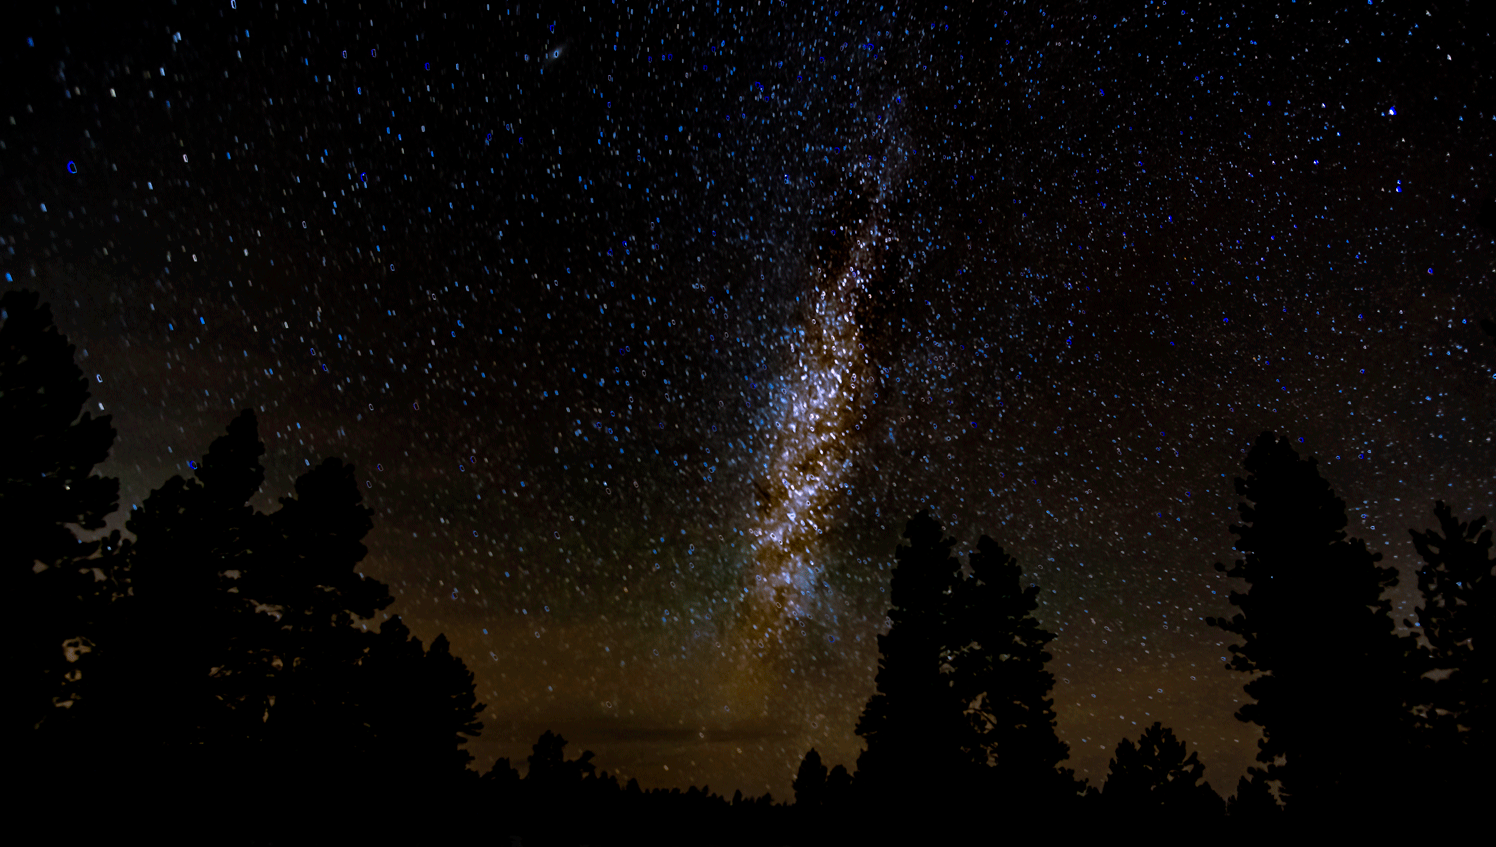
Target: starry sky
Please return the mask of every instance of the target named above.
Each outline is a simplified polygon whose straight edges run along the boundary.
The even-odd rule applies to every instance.
[[[1114,745],[1160,719],[1202,756],[1211,785],[1228,795],[1255,754],[1256,731],[1234,720],[1244,679],[1223,667],[1228,639],[1203,618],[1228,613],[1234,492],[1246,448],[1266,428],[1291,436],[1347,502],[1350,529],[1405,574],[1393,604],[1399,621],[1414,610],[1410,528],[1430,528],[1436,498],[1467,519],[1496,511],[1496,353],[1475,322],[1496,312],[1496,236],[1477,219],[1496,191],[1496,101],[1489,27],[1476,2],[745,3],[158,2],[39,4],[5,28],[0,119],[0,267],[7,287],[40,291],[120,436],[101,472],[121,478],[120,529],[130,506],[201,456],[241,408],[254,408],[268,452],[258,508],[271,512],[299,474],[328,455],[353,463],[375,522],[363,571],[390,584],[398,612],[425,641],[445,632],[475,674],[486,730],[469,746],[485,771],[499,755],[522,761],[545,728],[646,788],[694,785],[784,798],[805,749],[852,769],[861,745],[852,728],[872,690],[894,550],[909,516],[928,505],[965,555],[985,533],[1009,549],[1041,591],[1038,618],[1051,633],[1058,727],[1078,774],[1100,785]]]

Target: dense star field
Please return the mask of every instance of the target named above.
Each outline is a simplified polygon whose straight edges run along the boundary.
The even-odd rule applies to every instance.
[[[1496,313],[1496,98],[1484,4],[1158,2],[750,4],[361,4],[214,2],[41,5],[5,30],[0,267],[7,287],[39,291],[91,380],[90,411],[110,415],[120,435],[101,472],[121,478],[119,529],[132,506],[197,460],[242,408],[254,409],[266,448],[262,511],[326,455],[354,463],[375,520],[362,570],[390,585],[396,612],[426,641],[443,632],[476,675],[485,731],[469,746],[483,771],[500,755],[520,762],[548,728],[625,780],[784,797],[807,748],[852,769],[861,743],[852,729],[873,688],[895,548],[910,516],[928,505],[965,555],[984,534],[1006,547],[1039,589],[1060,731],[1077,774],[1099,784],[1117,742],[1160,720],[1199,753],[1213,787],[1228,794],[1256,752],[1257,729],[1234,720],[1244,679],[1224,667],[1230,637],[1203,620],[1229,614],[1231,539],[1243,455],[1264,429],[1289,436],[1347,502],[1351,532],[1403,572],[1393,607],[1399,624],[1414,608],[1412,528],[1431,528],[1436,498],[1469,520],[1496,506],[1496,352],[1476,323]]]

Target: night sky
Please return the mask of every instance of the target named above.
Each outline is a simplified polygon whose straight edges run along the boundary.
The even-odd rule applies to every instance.
[[[0,267],[7,287],[40,291],[120,436],[101,472],[121,478],[119,529],[130,507],[197,459],[243,407],[257,413],[268,479],[254,506],[271,512],[297,476],[328,455],[352,462],[375,521],[362,571],[390,584],[397,612],[425,642],[444,632],[475,674],[485,730],[469,747],[485,772],[499,755],[521,762],[546,728],[644,788],[694,785],[783,798],[807,748],[852,770],[861,745],[852,728],[873,687],[894,551],[908,518],[928,505],[965,555],[985,533],[1011,551],[1040,590],[1039,621],[1051,632],[1057,725],[1077,773],[1099,786],[1115,744],[1160,719],[1202,756],[1210,784],[1229,795],[1255,753],[1256,730],[1233,719],[1245,678],[1223,668],[1229,638],[1203,619],[1232,612],[1217,561],[1229,562],[1242,457],[1263,429],[1289,435],[1347,502],[1350,530],[1402,571],[1393,612],[1411,617],[1417,560],[1407,530],[1432,527],[1435,498],[1466,519],[1496,513],[1496,353],[1475,322],[1496,313],[1496,237],[1476,219],[1496,190],[1496,85],[1485,3],[1196,2],[611,4],[328,3],[216,1],[40,5],[4,26],[0,135]]]

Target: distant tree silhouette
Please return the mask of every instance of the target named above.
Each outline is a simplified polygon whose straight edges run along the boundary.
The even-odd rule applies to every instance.
[[[1416,573],[1423,604],[1415,610],[1416,621],[1404,621],[1423,637],[1414,659],[1417,678],[1408,699],[1417,717],[1424,762],[1416,781],[1429,801],[1465,805],[1478,802],[1489,789],[1467,778],[1496,760],[1493,744],[1493,696],[1496,692],[1496,653],[1489,646],[1496,642],[1496,568],[1491,529],[1484,529],[1485,518],[1462,523],[1442,500],[1435,507],[1439,530],[1410,531],[1415,548],[1426,564]]]
[[[473,757],[462,745],[480,734],[483,725],[478,718],[485,707],[476,698],[473,673],[452,653],[446,636],[440,633],[424,651],[420,639],[411,636],[398,615],[382,623],[362,664],[365,684],[356,711],[372,736],[365,753],[425,783],[445,784],[462,776]]]
[[[796,843],[822,843],[837,832],[845,833],[847,829],[834,819],[847,813],[846,804],[852,782],[844,767],[837,765],[836,786],[830,784],[827,769],[816,750],[812,747],[803,758],[792,784],[795,796],[794,811],[798,836]]]
[[[1228,620],[1207,619],[1208,623],[1240,637],[1243,643],[1230,645],[1232,669],[1255,675],[1244,686],[1250,700],[1235,715],[1263,728],[1257,760],[1266,765],[1266,779],[1276,780],[1287,811],[1297,817],[1338,815],[1341,821],[1365,820],[1391,802],[1391,785],[1383,760],[1390,743],[1394,750],[1408,736],[1402,703],[1408,641],[1395,635],[1383,591],[1397,583],[1393,569],[1376,566],[1381,554],[1370,553],[1361,540],[1347,539],[1344,503],[1318,474],[1313,457],[1302,461],[1286,440],[1263,432],[1245,459],[1246,479],[1236,479],[1242,524],[1230,527],[1237,540],[1233,546],[1245,556],[1229,570],[1217,563],[1217,569],[1248,582],[1248,592],[1231,592],[1230,602],[1242,611]]]
[[[519,785],[521,781],[520,775],[516,769],[511,766],[509,758],[498,758],[488,772],[483,775],[482,780],[494,783],[499,786],[502,793],[509,793]]]
[[[107,574],[84,560],[100,547],[100,541],[80,542],[69,525],[92,531],[103,527],[105,517],[116,509],[119,485],[116,478],[93,476],[93,468],[106,458],[116,435],[108,416],[97,418],[82,410],[90,395],[83,374],[74,362],[75,347],[55,328],[50,308],[30,291],[8,291],[0,299],[0,454],[0,564],[8,603],[25,613],[24,638],[11,642],[7,748],[13,756],[43,755],[37,747],[49,721],[63,716],[86,687],[82,673],[97,637],[95,617],[108,597]]]
[[[562,737],[547,730],[532,748],[532,755],[528,757],[529,769],[525,778],[526,782],[538,786],[552,786],[569,787],[581,783],[583,779],[594,774],[595,766],[591,760],[594,755],[590,750],[585,750],[577,760],[564,759],[564,748],[568,742]]]
[[[608,812],[634,820],[639,810],[640,797],[635,796],[631,808],[607,807],[613,793],[602,789],[606,787],[597,783],[592,751],[584,750],[578,759],[565,759],[566,738],[547,730],[536,742],[528,759],[528,769],[516,795],[522,805],[515,810],[520,830],[526,834],[526,844],[571,844],[591,840],[607,830],[596,827],[596,815]],[[499,780],[514,784],[514,777],[501,773]],[[579,806],[588,808],[589,815],[577,815]],[[637,783],[633,783],[633,791],[638,792]]]
[[[774,803],[772,794],[748,798],[738,789],[730,802],[710,791],[710,786],[643,790],[633,777],[621,788],[616,776],[595,773],[592,751],[584,751],[578,759],[565,759],[566,739],[548,729],[532,748],[529,771],[523,780],[507,759],[499,759],[484,777],[464,786],[464,796],[482,811],[483,821],[500,820],[498,832],[521,837],[526,847],[609,843],[626,834],[628,841],[714,845],[749,845],[809,843],[805,837],[817,827],[807,827],[791,806]],[[828,781],[842,791],[850,780],[844,768],[838,766]],[[493,827],[485,826],[476,831],[480,837],[492,840]],[[848,822],[839,821],[841,832]]]
[[[1060,767],[1070,750],[1056,735],[1053,699],[1047,697],[1055,679],[1044,667],[1052,657],[1044,648],[1055,637],[1041,628],[1033,613],[1037,608],[1038,586],[1026,585],[1019,563],[990,538],[983,535],[969,559],[972,576],[958,580],[947,607],[955,649],[949,656],[951,684],[957,699],[966,709],[961,746],[974,770],[973,787],[983,794],[1000,796],[1008,803],[1040,814],[1037,808],[1080,798],[1084,788],[1076,784],[1072,770]]]
[[[853,785],[853,780],[845,766],[838,764],[832,768],[827,777],[825,791],[823,797],[823,806],[829,815],[840,815],[844,813],[852,799]]]
[[[1227,801],[1226,814],[1235,826],[1259,827],[1271,826],[1277,822],[1282,812],[1282,807],[1273,795],[1271,786],[1263,768],[1249,767],[1249,776],[1239,777],[1236,793]]]
[[[875,692],[865,706],[855,730],[867,745],[859,758],[856,785],[859,800],[867,805],[867,822],[879,830],[895,825],[918,826],[918,820],[905,814],[897,820],[888,819],[895,809],[928,809],[971,776],[961,752],[963,709],[941,669],[951,635],[946,625],[950,590],[959,578],[959,563],[950,554],[956,540],[944,537],[941,525],[925,509],[908,522],[903,536],[911,543],[897,547],[890,591],[889,631],[877,637],[880,656]]]
[[[1142,734],[1137,743],[1125,738],[1117,745],[1101,795],[1104,807],[1112,816],[1133,817],[1157,823],[1166,819],[1173,823],[1191,822],[1198,825],[1222,817],[1225,811],[1224,803],[1203,779],[1204,765],[1198,761],[1198,752],[1186,753],[1185,745],[1175,738],[1173,731],[1156,722]]]
[[[825,803],[827,784],[827,769],[816,750],[812,747],[806,754],[792,783],[796,806],[806,811],[818,812]]]
[[[471,672],[451,653],[445,637],[439,635],[427,649],[398,616],[385,620],[377,631],[351,630],[336,637],[343,651],[331,648],[279,670],[273,683],[273,704],[266,710],[263,727],[247,761],[233,761],[247,802],[268,804],[310,817],[326,815],[331,808],[376,805],[387,824],[407,824],[410,816],[432,803],[475,795],[477,776],[464,769],[471,756],[461,746],[481,729]]]

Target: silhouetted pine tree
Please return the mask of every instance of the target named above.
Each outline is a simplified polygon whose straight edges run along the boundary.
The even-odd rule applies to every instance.
[[[816,750],[812,747],[804,757],[792,784],[796,806],[806,813],[818,813],[824,803],[826,792],[827,770]]]
[[[384,620],[378,638],[356,626],[356,620],[370,618],[393,603],[385,584],[363,577],[356,569],[368,551],[362,540],[372,528],[373,510],[365,507],[351,467],[331,457],[296,479],[294,497],[280,497],[278,511],[263,517],[259,554],[242,570],[240,592],[275,616],[267,639],[257,645],[265,662],[277,669],[267,676],[268,687],[255,693],[259,702],[275,696],[276,712],[266,722],[264,739],[269,748],[297,747],[325,752],[327,760],[367,756],[376,734],[393,731],[372,720],[359,720],[358,726],[309,747],[296,739],[307,733],[317,733],[318,713],[342,712],[349,715],[373,709],[389,710],[410,691],[373,691],[378,673],[418,674],[423,650],[398,620]],[[392,677],[387,685],[404,685]]]
[[[797,844],[823,843],[832,833],[831,818],[834,813],[828,802],[828,776],[827,769],[816,750],[812,747],[802,760],[792,784],[795,799],[793,809]],[[841,776],[846,777],[844,768]]]
[[[568,760],[564,758],[564,748],[568,742],[564,737],[547,730],[532,748],[532,754],[528,758],[529,768],[524,781],[536,787],[555,787],[566,789],[581,783],[583,779],[594,774],[596,765],[591,762],[594,755],[590,750],[584,751],[578,759]]]
[[[86,687],[81,671],[89,666],[86,655],[96,642],[96,614],[108,598],[107,573],[93,571],[97,563],[81,561],[99,549],[100,541],[80,543],[70,525],[96,531],[116,506],[119,484],[116,478],[93,476],[93,468],[106,458],[116,436],[108,416],[97,418],[82,410],[90,395],[83,374],[74,361],[75,348],[54,326],[51,311],[33,291],[7,291],[0,300],[0,498],[0,568],[6,600],[26,618],[8,652],[10,704],[6,744],[11,756],[55,758],[56,751],[40,752],[49,720],[61,716]]]
[[[363,577],[356,569],[368,551],[361,539],[372,529],[372,509],[364,507],[352,466],[330,457],[295,481],[296,498],[279,497],[280,508],[269,516],[271,553],[251,575],[245,591],[282,611],[279,630],[293,636],[312,637],[331,628],[351,628],[356,618],[369,618],[392,602],[386,585]]]
[[[827,777],[823,804],[824,808],[829,815],[839,815],[845,813],[852,799],[853,781],[845,766],[838,764],[832,768]]]
[[[211,446],[190,480],[175,475],[133,511],[125,527],[133,534],[111,558],[125,593],[109,606],[108,626],[98,648],[100,696],[82,704],[79,717],[86,720],[86,733],[99,744],[118,742],[120,755],[131,761],[156,763],[151,773],[133,766],[129,774],[112,775],[140,787],[163,782],[204,781],[202,775],[181,769],[207,767],[203,757],[243,751],[264,718],[265,700],[251,696],[270,671],[263,649],[273,629],[274,619],[256,612],[253,599],[234,590],[244,570],[253,568],[256,548],[263,546],[264,518],[246,505],[264,479],[258,459],[265,452],[258,440],[253,415],[246,411]]]
[[[889,632],[878,636],[880,658],[875,693],[867,703],[855,729],[867,745],[859,759],[855,786],[859,800],[867,805],[867,823],[881,830],[893,825],[920,826],[920,819],[909,811],[934,809],[935,804],[950,806],[950,795],[967,775],[960,750],[962,711],[941,668],[949,636],[945,615],[950,589],[959,577],[959,563],[950,554],[956,540],[944,537],[941,525],[925,509],[908,522],[903,536],[911,543],[898,546],[890,591]]]
[[[439,635],[427,649],[396,616],[382,622],[377,632],[350,629],[325,636],[342,649],[327,648],[280,669],[272,681],[274,695],[251,759],[242,765],[244,778],[253,782],[242,791],[251,800],[317,818],[340,804],[380,805],[390,823],[407,823],[407,815],[440,798],[475,796],[477,789],[465,768],[472,756],[461,746],[481,729],[471,673],[451,652],[444,636]]]
[[[1345,823],[1386,808],[1392,797],[1391,769],[1385,760],[1389,743],[1396,749],[1408,732],[1402,704],[1408,642],[1395,634],[1383,592],[1397,583],[1394,570],[1376,565],[1381,555],[1368,552],[1363,541],[1346,538],[1344,504],[1318,474],[1313,457],[1302,461],[1286,440],[1264,432],[1245,459],[1246,479],[1236,479],[1242,524],[1231,528],[1243,557],[1229,571],[1217,563],[1217,569],[1248,582],[1248,592],[1231,592],[1230,602],[1242,611],[1229,620],[1207,619],[1209,624],[1241,637],[1244,643],[1231,645],[1231,669],[1256,674],[1244,687],[1250,700],[1236,713],[1239,720],[1260,725],[1264,735],[1257,758],[1266,765],[1266,778],[1277,781],[1287,810],[1297,816],[1341,815]]]
[[[472,674],[452,652],[445,636],[439,634],[427,650],[397,616],[383,621],[376,633],[355,627],[355,618],[369,618],[392,602],[385,585],[356,572],[367,551],[361,540],[372,527],[349,465],[330,458],[296,481],[296,498],[280,498],[281,508],[269,516],[265,560],[245,574],[243,592],[278,615],[266,649],[275,669],[267,694],[275,699],[263,724],[261,761],[299,760],[305,774],[325,774],[324,780],[347,779],[362,768],[381,771],[380,791],[429,797],[441,793],[465,777],[471,757],[461,746],[482,731]]]
[[[1263,768],[1251,767],[1249,771],[1250,779],[1246,776],[1240,776],[1236,793],[1227,801],[1226,812],[1233,826],[1264,827],[1276,824],[1282,812],[1282,807],[1273,795],[1271,786]]]
[[[360,663],[363,676],[362,701],[349,717],[358,716],[352,723],[368,727],[373,738],[367,753],[404,773],[419,784],[439,789],[464,777],[473,756],[462,746],[481,733],[482,725],[478,718],[485,706],[476,700],[473,674],[452,651],[445,635],[440,633],[425,650],[397,616],[383,622],[367,657]],[[584,772],[591,773],[591,764],[587,764]]]
[[[117,783],[166,791],[165,782],[202,784],[207,779],[197,771],[210,753],[222,758],[233,745],[242,753],[264,718],[265,697],[254,697],[271,671],[264,651],[274,627],[274,618],[256,613],[253,599],[237,591],[239,577],[254,565],[256,547],[263,556],[265,519],[245,505],[264,479],[253,415],[247,412],[230,424],[226,435],[216,439],[190,479],[174,476],[133,511],[125,527],[135,535],[108,557],[124,590],[108,608],[107,627],[97,648],[95,677],[101,693],[79,707],[80,733],[92,743],[115,748],[114,761],[131,763],[128,772],[102,775]]]
[[[517,787],[521,781],[520,773],[511,765],[509,758],[498,758],[488,772],[483,775],[484,780],[493,782],[500,787],[501,792],[507,792]]]
[[[331,457],[296,479],[294,497],[280,497],[278,511],[258,517],[258,537],[244,566],[238,569],[237,591],[264,612],[255,621],[265,631],[253,642],[260,672],[255,684],[240,678],[256,708],[266,713],[262,726],[250,733],[255,757],[263,764],[288,759],[298,762],[298,771],[310,779],[331,780],[328,770],[359,768],[376,756],[387,762],[410,754],[386,747],[400,735],[389,723],[399,707],[411,708],[408,685],[421,674],[424,650],[397,618],[384,621],[378,633],[361,630],[355,619],[370,618],[393,602],[385,585],[356,572],[367,551],[361,540],[372,528],[372,510],[363,506],[351,467]]]
[[[1225,804],[1203,779],[1204,765],[1198,761],[1198,752],[1186,753],[1185,745],[1177,739],[1172,731],[1156,722],[1141,735],[1136,745],[1129,739],[1123,739],[1117,746],[1101,796],[1104,807],[1111,817],[1133,818],[1161,822],[1201,824],[1223,817]]]
[[[1490,648],[1496,641],[1496,560],[1491,533],[1484,518],[1462,523],[1441,500],[1434,506],[1440,530],[1410,531],[1415,548],[1426,563],[1416,574],[1423,604],[1415,610],[1416,621],[1404,621],[1422,635],[1423,643],[1415,655],[1417,680],[1408,700],[1418,717],[1423,759],[1421,771],[1412,778],[1426,801],[1457,808],[1483,801],[1490,788],[1468,778],[1496,761],[1492,727],[1493,695],[1496,691],[1496,652]]]
[[[1038,586],[1026,586],[1020,565],[989,537],[983,536],[969,558],[972,577],[959,580],[948,604],[952,645],[960,645],[950,654],[950,680],[958,702],[966,706],[961,747],[974,767],[973,788],[983,795],[1038,814],[1038,807],[1049,809],[1079,799],[1084,789],[1075,783],[1073,770],[1059,767],[1068,756],[1069,747],[1056,736],[1053,698],[1047,698],[1055,679],[1044,667],[1052,657],[1044,648],[1055,637],[1041,628],[1033,613],[1037,607]]]
[[[605,829],[593,830],[593,824],[602,809],[582,806],[587,779],[595,775],[592,750],[584,750],[578,759],[565,759],[564,749],[568,742],[564,737],[547,730],[532,747],[532,753],[527,759],[529,767],[520,789],[520,796],[526,805],[517,817],[521,830],[527,834],[526,843],[548,844],[579,843],[589,839],[584,836],[603,833]]]

